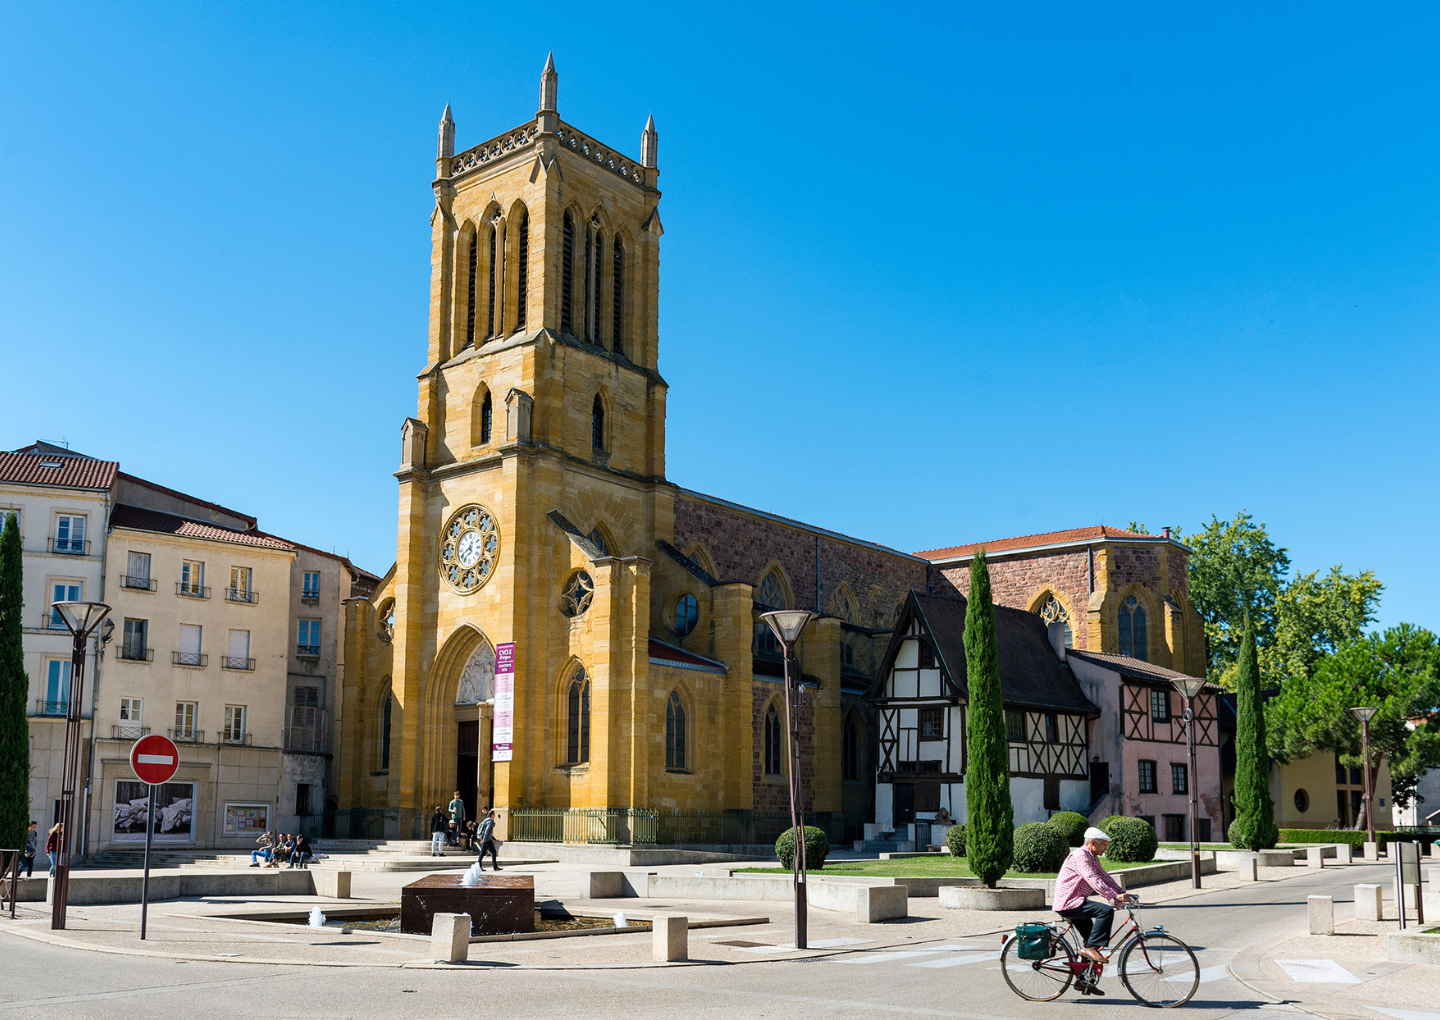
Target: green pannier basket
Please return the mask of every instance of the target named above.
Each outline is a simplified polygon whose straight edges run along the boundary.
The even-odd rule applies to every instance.
[[[1017,954],[1020,959],[1031,960],[1045,960],[1053,955],[1051,945],[1053,930],[1049,924],[1032,922],[1018,925],[1015,930],[1015,936],[1018,942]]]

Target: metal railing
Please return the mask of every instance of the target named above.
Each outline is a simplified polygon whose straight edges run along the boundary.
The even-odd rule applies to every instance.
[[[253,671],[255,667],[255,658],[238,657],[226,656],[222,657],[222,668],[232,670]]]
[[[656,831],[656,811],[645,809],[607,808],[589,809],[534,808],[515,808],[508,811],[508,831],[510,840],[539,842],[634,844],[654,844]]]
[[[177,743],[204,743],[204,731],[192,729],[188,730],[171,728],[167,730],[167,734],[171,740]]]
[[[227,601],[250,604],[254,604],[258,602],[258,592],[252,589],[227,588],[225,591],[225,597]]]
[[[208,654],[204,653],[175,651],[172,654],[172,664],[177,665],[195,667],[205,667],[208,663]]]
[[[52,609],[43,612],[39,629],[67,631],[69,630],[59,612]]]
[[[35,716],[67,716],[69,702],[64,700],[57,701],[38,699],[36,705]]]
[[[134,725],[112,725],[112,739],[123,740],[135,740],[147,735],[151,732],[149,727]]]
[[[308,658],[318,658],[320,655],[320,645],[297,645],[296,652],[297,657]]]
[[[332,810],[299,816],[299,827],[302,833],[311,838],[328,839],[352,839],[381,840],[386,838],[387,820],[393,822],[392,829],[398,829],[398,808],[353,808]]]
[[[88,540],[50,538],[49,543],[49,549],[52,553],[72,555],[88,555],[90,543]]]
[[[306,604],[314,605],[319,603],[320,594],[318,590],[303,590],[301,596],[301,601]]]
[[[211,588],[200,585],[191,584],[182,581],[176,583],[176,594],[183,597],[207,599],[211,598]]]
[[[310,725],[290,725],[286,727],[284,736],[285,750],[293,752],[329,753],[329,728],[321,722]]]
[[[253,735],[247,732],[240,734],[234,734],[227,732],[222,732],[221,743],[228,745],[233,745],[248,746],[253,744]]]
[[[121,586],[127,589],[155,591],[157,587],[157,582],[153,579],[146,577],[126,575],[120,575],[120,582]]]
[[[149,662],[153,661],[154,650],[150,648],[135,647],[122,644],[118,650],[118,657],[124,660]]]

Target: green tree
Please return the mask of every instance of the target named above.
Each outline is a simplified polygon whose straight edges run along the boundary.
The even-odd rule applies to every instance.
[[[22,549],[17,514],[5,514],[0,539],[0,848],[23,848],[29,817],[29,743],[25,704],[28,694],[28,678],[25,672],[22,645]]]
[[[1236,816],[1227,835],[1234,846],[1252,850],[1273,848],[1278,840],[1278,830],[1274,820],[1274,809],[1269,790],[1270,757],[1267,746],[1265,714],[1263,710],[1255,632],[1248,620],[1242,631],[1236,682],[1237,712],[1235,741],[1236,765],[1234,793]]]
[[[1282,760],[1301,758],[1320,750],[1334,752],[1345,767],[1362,767],[1362,728],[1349,709],[1364,705],[1380,709],[1370,722],[1370,777],[1372,790],[1383,762],[1390,763],[1391,795],[1397,807],[1407,806],[1422,771],[1440,767],[1440,719],[1435,712],[1440,703],[1440,644],[1433,632],[1408,624],[1400,624],[1381,633],[1352,639],[1316,663],[1312,673],[1289,679],[1267,709],[1271,752]],[[1364,819],[1357,819],[1357,828],[1364,826]]]
[[[1248,511],[1242,510],[1229,522],[1212,515],[1210,522],[1186,540],[1193,550],[1188,562],[1189,597],[1204,621],[1209,655],[1206,677],[1233,689],[1240,645],[1247,623],[1253,628],[1258,646],[1269,647],[1275,630],[1276,602],[1290,567],[1287,549],[1275,547],[1263,522],[1256,525]]]
[[[1013,806],[1010,794],[1008,766],[1008,743],[1005,730],[1003,699],[998,665],[995,616],[986,553],[982,548],[972,560],[964,633],[968,695],[968,756],[965,787],[967,807],[966,840],[967,862],[971,871],[992,889],[1013,862]]]
[[[1287,681],[1308,678],[1320,660],[1346,643],[1362,637],[1364,627],[1373,621],[1382,586],[1371,570],[1346,575],[1337,564],[1322,578],[1317,570],[1299,577],[1281,587],[1276,600],[1276,623],[1272,643],[1260,652],[1261,674],[1265,689],[1272,689]]]

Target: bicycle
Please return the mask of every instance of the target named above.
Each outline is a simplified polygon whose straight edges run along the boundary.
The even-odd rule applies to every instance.
[[[1147,931],[1142,928],[1134,915],[1140,904],[1135,900],[1125,906],[1128,915],[1120,931],[1122,939],[1115,949],[1103,948],[1104,964],[1093,961],[1078,952],[1079,945],[1072,944],[1073,922],[1058,932],[1053,924],[1048,925],[1048,954],[1042,959],[1027,959],[1020,956],[1021,939],[1014,935],[1007,936],[1001,955],[1001,972],[1012,991],[1030,1001],[1054,1001],[1074,983],[1082,989],[1097,986],[1105,965],[1118,954],[1118,971],[1123,984],[1133,997],[1149,1007],[1172,1008],[1188,1002],[1199,986],[1199,965],[1194,953],[1186,944],[1159,925]]]

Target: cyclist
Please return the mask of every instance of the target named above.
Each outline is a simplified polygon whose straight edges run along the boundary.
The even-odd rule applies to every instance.
[[[1087,895],[1096,894],[1114,903],[1128,903],[1134,899],[1110,878],[1097,859],[1107,851],[1109,836],[1099,828],[1091,827],[1085,831],[1083,845],[1071,850],[1057,877],[1052,909],[1071,922],[1085,940],[1080,952],[1084,957],[1097,963],[1105,962],[1100,949],[1107,947],[1111,937],[1114,913],[1113,906],[1087,900]],[[1099,989],[1089,985],[1082,990],[1093,994],[1102,994]]]

